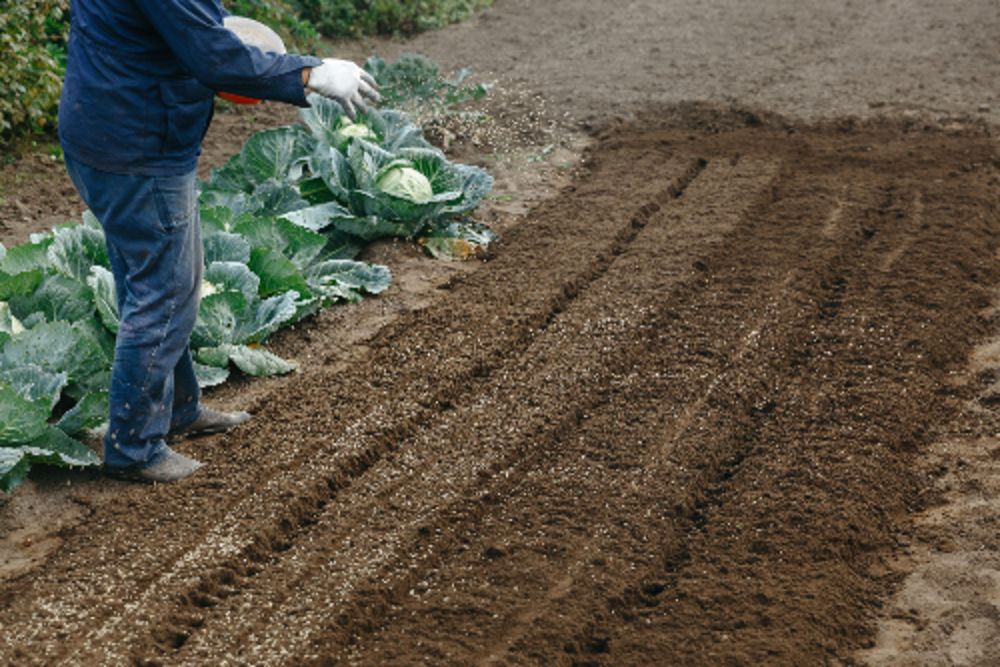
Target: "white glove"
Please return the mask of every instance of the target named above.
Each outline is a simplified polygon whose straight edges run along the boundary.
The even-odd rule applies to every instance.
[[[380,97],[376,89],[378,84],[370,74],[351,61],[326,58],[322,64],[311,70],[306,88],[308,90],[338,101],[352,120],[356,115],[356,108],[367,112],[366,98],[373,102],[380,102]]]

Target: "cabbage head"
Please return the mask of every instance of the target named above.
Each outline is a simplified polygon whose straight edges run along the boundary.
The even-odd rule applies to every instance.
[[[337,131],[338,134],[346,138],[359,138],[367,140],[377,140],[377,136],[371,128],[364,124],[358,123],[354,123],[345,117],[342,120],[340,126]]]
[[[432,186],[428,178],[412,166],[408,160],[396,160],[380,172],[376,182],[379,189],[386,194],[416,203],[424,203],[433,198],[434,194]]]

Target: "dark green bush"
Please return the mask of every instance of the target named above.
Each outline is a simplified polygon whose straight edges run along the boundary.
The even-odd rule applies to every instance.
[[[65,42],[68,0],[20,0],[2,5],[0,12],[0,91],[0,143],[5,143],[17,134],[30,130],[39,131],[51,130],[55,125],[55,117],[65,63]]]
[[[474,11],[492,5],[492,0],[294,0],[304,19],[310,21],[323,35],[352,37],[371,34],[408,34],[438,27],[462,20]]]

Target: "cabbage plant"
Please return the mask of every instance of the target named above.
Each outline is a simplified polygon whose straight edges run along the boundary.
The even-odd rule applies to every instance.
[[[0,490],[8,491],[23,480],[32,465],[98,466],[100,457],[77,439],[107,421],[108,387],[118,321],[117,299],[99,222],[88,212],[82,224],[66,224],[9,249],[0,244]],[[281,218],[235,213],[229,208],[206,210],[204,217],[204,253],[207,260],[199,315],[192,338],[199,381],[204,387],[224,382],[233,366],[252,376],[291,372],[295,366],[260,345],[279,328],[334,302],[358,300],[362,294],[382,292],[390,283],[389,269],[344,258],[344,247],[332,239]]]
[[[392,280],[388,268],[355,260],[368,242],[385,236],[415,239],[429,254],[446,259],[481,257],[494,235],[468,218],[492,187],[492,177],[478,167],[454,163],[424,139],[421,130],[399,111],[370,111],[351,121],[336,102],[313,96],[311,108],[302,111],[303,125],[258,132],[203,185],[200,197],[205,264],[201,306],[191,341],[200,385],[211,386],[225,381],[234,367],[251,376],[292,372],[295,362],[281,358],[261,346],[272,333],[329,305],[384,291]],[[77,438],[107,420],[108,387],[118,324],[117,299],[100,222],[87,212],[80,223],[61,225],[9,250],[0,244],[0,490],[8,491],[24,479],[32,465],[95,466],[99,457]]]
[[[266,140],[269,150],[252,149],[253,137],[243,152],[212,174],[201,195],[204,207],[223,206],[237,214],[276,215],[308,229],[336,237],[339,246],[359,250],[367,242],[385,237],[413,238],[438,257],[449,259],[468,257],[468,253],[449,254],[448,248],[461,245],[440,242],[444,235],[455,233],[454,240],[473,245],[480,254],[492,238],[489,234],[471,233],[467,230],[480,228],[467,218],[492,188],[493,180],[482,168],[453,162],[425,139],[421,130],[405,114],[394,110],[370,110],[351,120],[337,102],[311,94],[310,107],[299,111],[304,127],[290,127],[267,131]],[[438,240],[428,245],[420,240],[430,233]]]

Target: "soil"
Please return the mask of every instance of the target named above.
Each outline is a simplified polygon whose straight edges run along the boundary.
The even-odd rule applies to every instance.
[[[461,264],[432,261],[405,243],[378,243],[366,257],[391,264],[396,280],[384,296],[323,313],[271,339],[274,350],[301,363],[295,375],[261,381],[236,380],[208,396],[213,404],[250,410],[256,418],[231,434],[177,444],[208,466],[182,484],[146,487],[107,480],[92,472],[37,469],[28,483],[0,502],[0,664],[397,665],[409,664],[724,665],[995,665],[1000,659],[998,521],[1000,264],[998,260],[1000,169],[991,86],[1000,70],[988,36],[1000,20],[986,1],[944,9],[930,3],[751,7],[746,3],[630,2],[608,17],[605,3],[498,0],[495,8],[460,26],[412,40],[338,45],[347,55],[421,50],[448,66],[471,64],[487,78],[501,71],[485,125],[450,127],[452,155],[487,166],[497,177],[496,195],[480,213],[502,236],[487,262]],[[58,163],[42,149],[0,172],[0,241],[14,243],[80,211]],[[294,110],[266,105],[220,113],[206,142],[202,171],[220,164],[255,130],[294,121]]]

